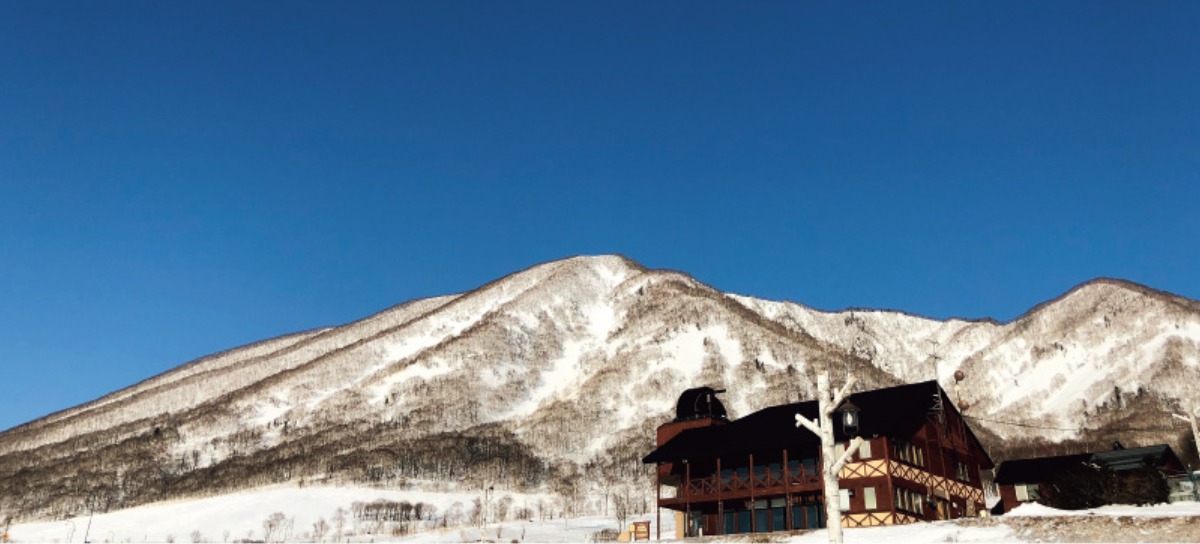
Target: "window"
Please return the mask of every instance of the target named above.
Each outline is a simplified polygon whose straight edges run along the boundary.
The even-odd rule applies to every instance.
[[[867,459],[871,458],[871,443],[868,439],[862,443],[858,452],[860,459]]]
[[[902,487],[896,487],[894,490],[894,498],[897,509],[902,510],[920,515],[923,514],[923,498],[921,494]]]
[[[877,509],[876,491],[874,487],[863,487],[863,495],[865,503],[865,508],[868,510],[873,510]]]
[[[786,508],[782,507],[776,508],[774,507],[770,510],[771,514],[771,531],[780,531],[786,529]]]
[[[839,509],[842,511],[850,511],[850,490],[846,489],[839,489]]]
[[[916,445],[905,441],[897,441],[895,445],[896,454],[896,458],[904,462],[915,466],[924,467],[924,462],[923,449]]]
[[[766,532],[770,531],[768,524],[769,514],[769,510],[765,509],[757,509],[754,511],[755,519],[755,532]]]
[[[969,471],[967,465],[961,462],[956,462],[956,478],[961,481],[968,482],[970,481]]]
[[[1016,493],[1016,497],[1018,501],[1023,502],[1037,501],[1040,497],[1040,494],[1038,484],[1017,484],[1014,486]]]

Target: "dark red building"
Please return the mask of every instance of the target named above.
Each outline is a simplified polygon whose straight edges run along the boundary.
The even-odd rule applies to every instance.
[[[676,419],[658,428],[656,449],[642,460],[657,465],[658,506],[682,513],[684,536],[709,535],[819,528],[825,527],[819,439],[809,431],[795,426],[796,413],[814,419],[818,410],[816,401],[769,407],[731,422],[712,388],[686,390],[678,401]],[[848,528],[974,516],[985,509],[981,471],[993,468],[992,461],[940,386],[932,381],[852,394],[848,400],[860,410],[859,435],[867,441],[840,473],[842,522]],[[839,424],[834,433],[842,448],[853,438]]]

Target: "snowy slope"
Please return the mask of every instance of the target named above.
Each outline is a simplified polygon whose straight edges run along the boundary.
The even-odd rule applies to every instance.
[[[103,398],[0,434],[0,513],[16,512],[18,517],[62,518],[83,512],[88,497],[103,497],[105,509],[286,483],[359,484],[395,487],[420,482],[426,492],[454,492],[451,482],[571,496],[621,492],[646,497],[647,469],[638,461],[652,445],[654,427],[670,418],[680,390],[702,384],[726,389],[725,402],[734,417],[774,404],[811,398],[810,365],[822,361],[857,375],[864,389],[929,379],[934,373],[950,391],[956,369],[967,372],[961,393],[995,457],[1036,440],[1105,439],[1104,433],[1080,430],[1157,421],[1166,400],[1182,397],[1197,401],[1200,372],[1200,303],[1113,279],[1089,282],[1011,322],[936,320],[884,310],[820,311],[798,304],[725,294],[680,272],[649,270],[620,256],[576,257],[539,265],[461,294],[408,302],[353,323],[282,337],[206,357]],[[1177,432],[1135,435],[1137,440],[1177,440]]]
[[[588,542],[598,531],[618,529],[613,516],[539,517],[527,521],[491,518],[483,527],[469,522],[473,501],[481,495],[466,493],[430,493],[350,487],[328,488],[275,487],[208,498],[157,503],[115,512],[48,522],[17,524],[8,529],[13,542],[83,542],[85,533],[91,542],[208,542],[266,539],[265,521],[276,512],[283,514],[284,524],[274,535],[273,541],[302,542],[463,542],[471,541]],[[1188,542],[1200,528],[1200,503],[1189,502],[1142,507],[1120,505],[1080,511],[1061,511],[1035,504],[1023,505],[1003,517],[844,530],[846,543],[905,542],[920,543],[959,542],[1037,542],[1126,541]],[[356,521],[352,505],[381,499],[435,505],[432,519],[412,523],[408,534],[392,535],[392,526]],[[720,541],[818,543],[829,541],[825,530],[794,533],[722,536]],[[549,500],[546,496],[510,495],[512,505],[522,508]],[[650,512],[631,515],[627,522],[649,521],[652,535],[657,534],[657,516]],[[662,516],[664,540],[674,540],[674,517],[668,512]],[[461,508],[467,516],[443,524],[442,516]],[[313,525],[323,519],[329,527],[318,540]],[[345,521],[338,533],[334,520],[338,509],[345,511]]]

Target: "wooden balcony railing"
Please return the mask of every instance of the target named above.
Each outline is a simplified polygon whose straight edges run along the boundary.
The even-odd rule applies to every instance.
[[[747,473],[738,473],[722,476],[716,474],[689,480],[680,493],[674,500],[678,501],[691,500],[705,500],[723,496],[732,498],[758,494],[781,493],[790,487],[798,491],[820,488],[822,480],[820,475],[815,468],[801,466],[788,469],[771,469],[751,475]]]

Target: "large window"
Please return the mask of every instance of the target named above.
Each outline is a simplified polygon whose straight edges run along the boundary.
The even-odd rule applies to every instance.
[[[842,511],[850,511],[850,490],[846,489],[839,489],[839,509]]]
[[[895,451],[897,459],[912,465],[921,467],[925,466],[923,451],[921,447],[906,441],[897,441],[895,444]]]
[[[734,534],[756,532],[781,531],[786,529],[787,502],[782,498],[769,499],[771,500],[761,499],[753,502],[750,509],[734,510],[725,510],[723,521],[724,534]],[[801,518],[797,518],[795,523],[799,524]]]
[[[924,508],[924,502],[921,494],[905,488],[897,487],[893,490],[897,509],[902,510],[923,516]]]
[[[806,504],[796,505],[792,506],[793,524],[793,528],[798,529],[814,529],[825,528],[824,509],[820,503],[807,503]]]
[[[871,444],[870,440],[865,440],[860,447],[858,454],[860,459],[867,459],[871,458],[872,453],[871,448]]]

